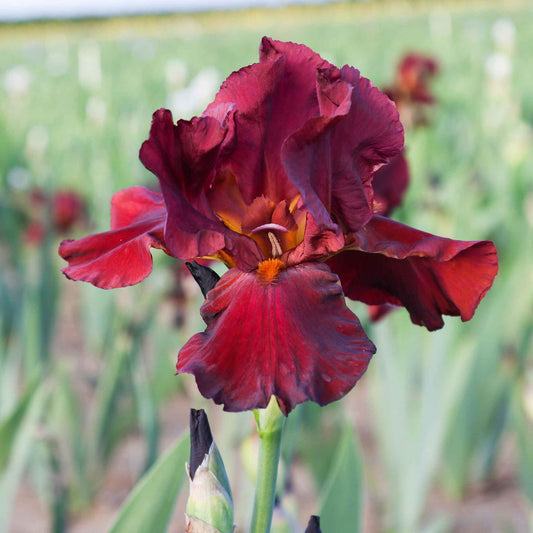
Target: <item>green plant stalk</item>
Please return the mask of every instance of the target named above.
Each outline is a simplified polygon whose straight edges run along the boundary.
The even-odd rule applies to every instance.
[[[256,489],[251,529],[251,533],[269,533],[270,531],[275,500],[278,468],[280,455],[282,431],[284,426],[285,418],[281,412],[274,396],[273,395],[267,408],[259,411],[254,411],[256,418],[260,440],[257,473]]]

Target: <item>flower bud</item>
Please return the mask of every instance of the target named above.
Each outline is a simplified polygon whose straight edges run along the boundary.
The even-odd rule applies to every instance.
[[[190,461],[186,468],[189,477],[190,491],[186,509],[186,533],[232,533],[234,529],[233,521],[234,515],[231,490],[221,456],[214,442],[205,411],[191,409],[190,421],[191,439],[191,446]]]
[[[321,533],[320,524],[320,520],[319,516],[313,515],[312,515],[308,523],[305,533]]]
[[[186,262],[185,264],[188,269],[195,280],[198,284],[204,297],[206,297],[208,292],[214,287],[221,277],[211,268],[201,265],[195,261],[191,262]]]

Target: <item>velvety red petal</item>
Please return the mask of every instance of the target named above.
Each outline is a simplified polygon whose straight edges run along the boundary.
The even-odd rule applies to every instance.
[[[388,303],[405,306],[414,323],[426,326],[430,331],[443,327],[442,315],[461,316],[463,321],[471,319],[479,303],[492,284],[498,269],[496,249],[492,243],[487,241],[470,242],[453,240],[439,237],[417,230],[376,214],[364,229],[352,235],[351,249],[338,254],[327,261],[332,271],[339,275],[345,294],[350,298],[374,305]]]
[[[175,125],[170,111],[162,109],[154,113],[149,139],[143,143],[140,152],[140,158],[144,165],[159,178],[168,214],[165,230],[165,243],[172,255],[181,259],[190,259],[196,257],[211,255],[225,248],[229,250],[239,249],[239,253],[235,255],[239,265],[245,267],[256,265],[261,256],[253,240],[229,230],[214,214],[205,195],[215,176],[215,168],[220,152],[226,148],[228,141],[227,136],[231,130],[228,125],[231,120],[231,107],[226,107],[230,112],[221,123],[217,118],[207,116],[185,121],[181,120]],[[221,106],[217,106],[216,113],[219,117]]]
[[[305,263],[282,270],[275,282],[263,283],[255,272],[244,273],[236,268],[228,271],[208,294],[201,311],[207,326],[206,332],[197,334],[183,347],[178,356],[177,371],[194,374],[201,393],[230,411],[240,411],[265,407],[272,395],[276,396],[285,415],[297,404],[309,400],[325,405],[344,396],[355,384],[364,372],[375,349],[364,333],[357,318],[346,306],[338,279],[325,265]]]
[[[342,79],[353,86],[350,111],[346,118],[335,124],[332,141],[332,159],[335,163],[332,193],[333,200],[332,211],[344,222],[347,229],[355,231],[361,227],[362,217],[359,198],[355,204],[352,195],[354,176],[358,176],[364,186],[369,202],[372,202],[372,192],[369,183],[376,171],[402,150],[404,141],[403,128],[399,120],[398,112],[393,102],[376,88],[368,79],[361,77],[359,71],[346,65],[341,72]]]
[[[298,188],[307,207],[320,226],[333,230],[331,220],[326,213],[332,212],[348,231],[358,231],[372,216],[372,195],[371,180],[375,172],[392,157],[398,154],[403,146],[403,131],[395,105],[368,80],[362,77],[356,69],[344,66],[342,70],[332,67],[320,70],[317,85],[322,116],[308,121],[302,128],[288,139],[283,146],[282,159],[290,179]]]
[[[113,197],[111,204],[111,231],[85,237],[78,240],[66,240],[61,243],[58,254],[70,264],[61,271],[70,279],[89,282],[98,287],[108,289],[132,285],[141,281],[149,275],[152,269],[152,259],[149,247],[165,248],[163,230],[166,217],[166,210],[162,196],[142,187],[133,187],[118,192]]]
[[[220,104],[234,103],[236,107],[235,122],[237,143],[234,150],[223,163],[236,177],[245,201],[249,203],[255,198],[263,194],[275,202],[292,198],[297,191],[287,177],[280,158],[282,142],[291,134],[296,131],[310,118],[318,115],[319,109],[315,86],[317,69],[328,67],[328,63],[306,46],[276,41],[264,37],[260,50],[260,62],[243,68],[229,76],[222,86],[213,103],[206,110],[205,115],[213,115]]]
[[[374,198],[373,207],[374,213],[379,215],[388,216],[402,201],[409,184],[409,171],[408,164],[403,151],[376,172],[372,181],[372,185],[374,192]]]

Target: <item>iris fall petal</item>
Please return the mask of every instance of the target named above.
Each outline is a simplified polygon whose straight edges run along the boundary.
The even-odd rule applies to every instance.
[[[405,306],[414,323],[425,326],[430,330],[436,330],[444,325],[442,315],[461,316],[463,321],[471,319],[479,303],[492,284],[498,270],[496,249],[492,243],[487,241],[456,241],[431,235],[381,216],[375,215],[363,229],[351,236],[350,249],[330,258],[327,263],[340,278],[345,294],[350,298],[374,305],[388,303]]]
[[[266,283],[254,272],[245,273],[233,268],[226,273],[209,293],[201,311],[207,326],[206,332],[195,335],[179,352],[177,367],[178,373],[186,372],[194,374],[201,393],[230,411],[239,411],[266,406],[274,394],[286,415],[298,403],[311,400],[323,405],[342,397],[350,390],[365,371],[375,348],[362,329],[358,319],[346,306],[338,278],[323,264],[304,263],[280,271],[274,282]]]
[[[85,237],[78,240],[66,240],[61,243],[58,254],[70,264],[61,271],[70,279],[89,282],[99,288],[108,289],[132,285],[141,281],[152,272],[152,259],[149,249],[152,247],[165,249],[163,230],[167,214],[162,196],[142,187],[133,187],[118,192],[113,196],[111,204],[111,231]]]

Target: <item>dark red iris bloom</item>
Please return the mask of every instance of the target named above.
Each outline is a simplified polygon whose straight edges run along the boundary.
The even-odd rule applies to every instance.
[[[430,81],[439,72],[439,65],[434,58],[419,53],[410,53],[401,60],[398,66],[394,84],[385,89],[385,93],[395,102],[399,110],[402,122],[406,126],[417,126],[426,124],[428,120],[427,111],[428,104],[433,104],[435,100],[430,87]]]
[[[439,66],[436,60],[432,57],[417,53],[410,53],[403,57],[398,66],[397,71],[395,85],[385,91],[390,94],[391,98],[397,102],[403,100],[407,100],[430,104],[434,103],[434,98],[429,87],[429,80],[435,76],[439,70]]]
[[[69,231],[75,226],[86,219],[86,205],[84,200],[77,192],[70,190],[59,190],[52,193],[49,193],[37,187],[30,192],[28,205],[29,209],[29,223],[25,231],[26,240],[31,243],[39,244],[43,240],[48,228],[59,234],[64,234]]]
[[[351,67],[336,68],[304,46],[263,39],[261,45],[259,62],[231,74],[202,116],[175,124],[168,110],[155,112],[149,137],[140,150],[141,162],[159,178],[162,195],[137,186],[117,193],[112,200],[110,232],[61,243],[60,253],[70,264],[63,271],[69,278],[88,281],[101,288],[112,288],[138,283],[152,271],[149,247],[157,247],[180,259],[207,257],[223,261],[230,269],[208,293],[201,312],[208,328],[190,339],[178,354],[177,370],[194,374],[201,393],[232,412],[265,407],[273,394],[286,414],[298,403],[311,399],[323,405],[343,397],[364,373],[376,348],[366,336],[356,316],[346,307],[344,295],[370,304],[391,303],[405,306],[414,322],[433,330],[443,326],[442,314],[459,315],[467,321],[492,283],[497,270],[496,250],[491,242],[465,242],[436,237],[374,214],[372,180],[376,171],[403,149],[403,132],[394,103]]]
[[[421,54],[411,53],[403,58],[398,66],[395,84],[385,89],[385,93],[396,103],[403,124],[418,126],[427,123],[427,118],[420,104],[431,104],[435,102],[429,87],[429,81],[438,71],[438,64],[433,58]],[[372,185],[374,192],[374,213],[387,216],[400,204],[409,184],[409,173],[407,161],[403,151],[376,172],[373,178]]]

